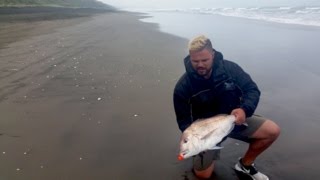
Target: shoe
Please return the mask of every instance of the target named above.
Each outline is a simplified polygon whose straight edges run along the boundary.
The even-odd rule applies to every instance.
[[[239,172],[241,172],[249,176],[254,180],[269,180],[269,178],[264,174],[260,172],[255,168],[254,164],[252,164],[249,166],[244,166],[241,161],[242,159],[240,158],[238,162],[235,166],[235,170]]]

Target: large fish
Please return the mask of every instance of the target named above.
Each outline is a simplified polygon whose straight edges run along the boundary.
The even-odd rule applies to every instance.
[[[213,117],[205,119],[201,119],[194,122],[184,131],[181,137],[180,144],[180,152],[177,159],[181,160],[185,159],[200,153],[207,150],[218,149],[223,148],[216,145],[234,129],[235,115],[218,115]]]

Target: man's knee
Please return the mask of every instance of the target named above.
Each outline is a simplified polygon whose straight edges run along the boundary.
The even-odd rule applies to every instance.
[[[268,132],[269,138],[273,139],[277,139],[277,138],[280,134],[281,131],[279,126],[274,122],[270,120],[266,121],[268,122],[268,126],[267,129],[268,127]]]
[[[220,155],[220,150],[210,150],[203,152],[193,157],[193,168],[194,172],[197,177],[205,178],[209,178],[214,170],[214,160],[215,160],[219,159]]]
[[[268,139],[273,140],[277,139],[280,134],[281,131],[279,126],[274,122],[271,120],[266,120],[258,130],[254,133],[253,137],[259,139]]]
[[[212,163],[207,169],[203,170],[198,170],[194,169],[194,172],[196,176],[203,179],[207,179],[210,178],[214,170],[214,163]]]

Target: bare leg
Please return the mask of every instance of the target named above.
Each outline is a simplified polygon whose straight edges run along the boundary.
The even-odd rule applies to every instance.
[[[251,165],[257,157],[259,155],[264,151],[277,139],[280,134],[280,130],[279,126],[272,121],[268,120],[264,123],[263,123],[261,127],[253,134],[252,138],[254,139],[250,144],[248,149],[246,153],[242,159],[242,163],[245,165]]]

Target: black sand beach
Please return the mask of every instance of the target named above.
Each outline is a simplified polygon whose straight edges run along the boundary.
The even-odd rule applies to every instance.
[[[10,23],[1,26],[0,75],[0,112],[1,116],[0,127],[0,179],[96,179],[177,179],[182,175],[178,173],[176,157],[179,135],[172,108],[172,90],[176,80],[183,69],[180,59],[184,56],[183,49],[186,41],[157,31],[157,25],[139,22],[137,15],[123,12],[119,13],[112,12],[89,17]]]
[[[184,71],[183,60],[186,52],[187,40],[171,35],[159,32],[157,24],[139,22],[140,15],[126,12],[107,12],[82,16],[63,18],[54,18],[51,13],[41,20],[43,16],[25,15],[24,18],[33,20],[21,20],[21,16],[13,17],[13,21],[0,21],[0,180],[31,180],[44,179],[48,180],[127,179],[190,179],[196,179],[191,172],[190,160],[178,162],[176,157],[180,135],[176,122],[172,102],[173,89],[177,80]],[[268,115],[279,123],[283,130],[281,137],[257,162],[261,170],[269,175],[270,179],[317,179],[319,173],[314,163],[319,162],[317,154],[319,147],[317,138],[319,122],[315,113],[316,105],[307,109],[308,104],[291,105],[292,99],[278,101],[274,100],[295,87],[283,85],[281,90],[271,88],[262,99],[258,111]],[[246,149],[246,144],[238,141],[229,140],[223,144],[222,159],[216,163],[216,172],[211,179],[240,179],[231,168]],[[271,73],[268,77],[256,76],[262,89],[275,86],[280,80],[269,78],[278,73],[284,72],[279,76],[289,82],[294,81],[285,75],[285,71],[280,70],[281,65],[274,70],[271,66],[261,70]],[[289,113],[293,107],[306,108],[297,116]],[[310,80],[312,84],[317,84],[318,76],[315,72],[315,78]],[[305,123],[301,120],[306,117],[312,120]],[[312,97],[313,92],[311,87],[308,96]],[[292,97],[301,97],[292,93]],[[251,66],[258,65],[253,62]]]

